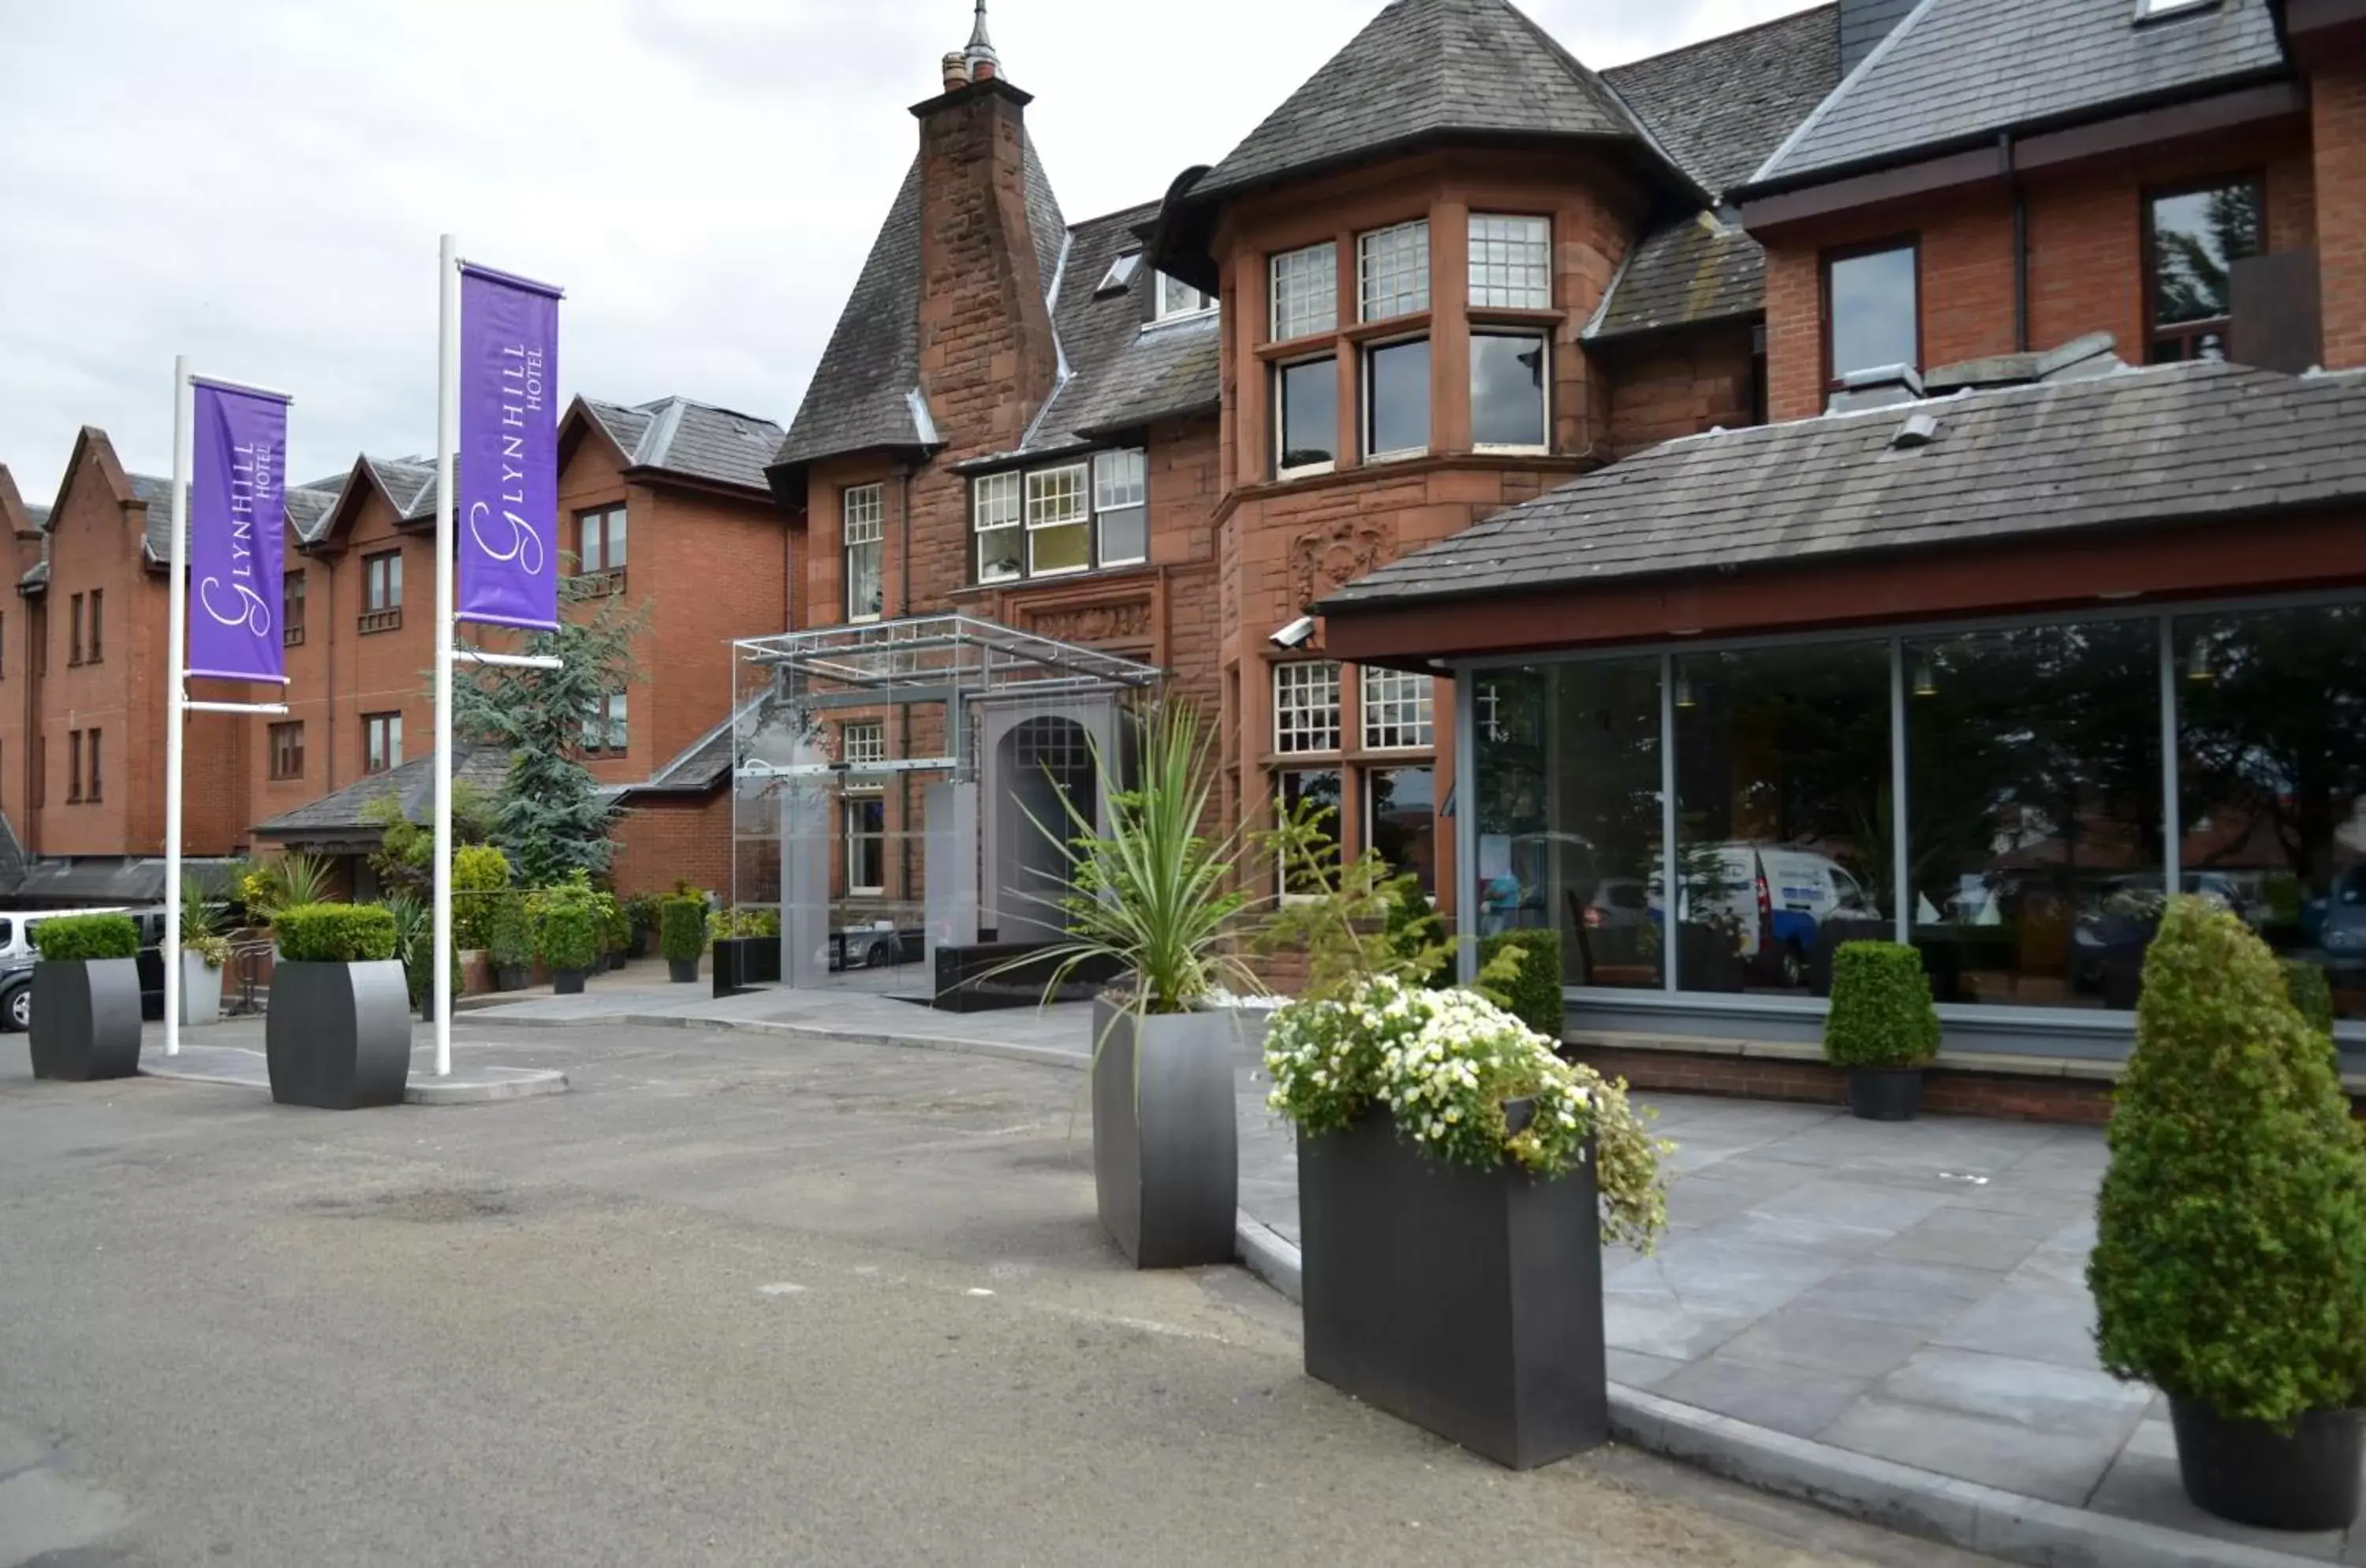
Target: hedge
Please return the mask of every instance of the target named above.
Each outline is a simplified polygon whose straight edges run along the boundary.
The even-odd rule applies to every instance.
[[[664,957],[673,962],[695,962],[706,949],[706,906],[703,897],[676,896],[659,901],[660,950]]]
[[[1529,1028],[1559,1045],[1566,1033],[1564,988],[1565,955],[1562,936],[1557,930],[1525,927],[1482,939],[1478,961],[1482,974],[1505,950],[1517,950],[1517,970],[1509,979],[1488,987],[1500,995],[1503,1005]]]
[[[581,881],[539,890],[533,897],[531,914],[535,952],[546,968],[556,972],[592,970],[601,962],[604,934],[602,897]]]
[[[1889,942],[1844,942],[1834,951],[1831,991],[1824,1035],[1825,1055],[1832,1064],[1851,1067],[1901,1068],[1923,1065],[1937,1055],[1942,1032],[1923,963],[1916,949]]]
[[[274,915],[273,927],[281,957],[291,962],[347,963],[387,961],[397,957],[398,936],[394,912],[379,905],[308,904],[286,907]]]
[[[2315,964],[2287,959],[2281,964],[2288,998],[2305,1023],[2330,1041],[2334,1037],[2336,1012],[2331,988],[2325,971]]]
[[[534,960],[534,941],[525,894],[512,891],[490,895],[490,913],[486,928],[486,948],[490,963],[498,968],[524,968]]]
[[[77,962],[136,957],[140,944],[137,927],[129,916],[115,913],[54,917],[38,921],[31,925],[30,939],[43,960],[52,962]]]

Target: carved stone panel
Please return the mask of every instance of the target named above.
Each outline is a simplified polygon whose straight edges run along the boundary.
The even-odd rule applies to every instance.
[[[1310,529],[1294,536],[1290,545],[1291,581],[1299,608],[1307,609],[1333,591],[1377,569],[1390,558],[1390,530],[1374,522],[1350,518]]]

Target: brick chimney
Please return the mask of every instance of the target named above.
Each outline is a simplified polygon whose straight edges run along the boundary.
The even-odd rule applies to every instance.
[[[950,458],[1014,449],[1054,386],[1057,355],[1029,210],[1024,109],[1031,98],[998,73],[999,62],[986,32],[984,0],[978,0],[973,39],[962,56],[969,80],[952,85],[951,58],[946,62],[947,91],[911,110],[920,123],[921,198],[919,337],[919,380]]]

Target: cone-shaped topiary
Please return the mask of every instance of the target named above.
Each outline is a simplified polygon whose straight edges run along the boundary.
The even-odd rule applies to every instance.
[[[1921,957],[1915,949],[1891,942],[1865,941],[1842,943],[1834,952],[1831,991],[1823,1041],[1828,1060],[1848,1067],[1902,1068],[1926,1065],[1938,1052],[1942,1032]]]
[[[2304,1413],[2366,1404],[2366,1156],[2323,1042],[2294,1010],[2274,957],[2238,918],[2199,898],[2172,900],[2146,959],[2135,1049],[2110,1127],[2112,1160],[2098,1203],[2098,1241],[2087,1274],[2099,1314],[2098,1343],[2105,1368],[2230,1418],[2287,1427]]]

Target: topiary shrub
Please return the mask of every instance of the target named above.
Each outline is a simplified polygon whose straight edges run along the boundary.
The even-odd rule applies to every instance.
[[[398,956],[398,932],[395,913],[380,905],[312,904],[285,906],[274,915],[273,927],[281,957],[291,962],[329,963],[377,962]]]
[[[507,890],[490,896],[485,935],[489,961],[497,968],[517,969],[530,965],[534,957],[534,940],[525,895]]]
[[[2099,1314],[2098,1345],[2104,1368],[2234,1420],[2254,1420],[2287,1429],[2305,1412],[2366,1405],[2366,1156],[2325,1046],[2293,1008],[2270,952],[2240,919],[2201,899],[2175,899],[2147,955],[2134,1053],[2117,1095],[2088,1280]]]
[[[1823,1040],[1827,1060],[1847,1067],[1903,1068],[1925,1065],[1938,1054],[1942,1030],[1922,959],[1915,949],[1892,942],[1863,941],[1842,943],[1833,953],[1831,990]]]
[[[137,927],[130,917],[116,913],[55,917],[37,921],[30,929],[30,939],[43,962],[82,962],[136,957],[140,945]]]
[[[1491,975],[1485,989],[1498,994],[1493,999],[1529,1028],[1559,1045],[1566,1033],[1565,1003],[1563,993],[1564,952],[1561,934],[1556,930],[1526,927],[1482,939],[1479,957],[1482,975]],[[1515,965],[1507,974],[1495,967],[1500,954],[1515,953]],[[1490,970],[1503,976],[1495,980]]]
[[[542,890],[532,896],[530,912],[536,954],[552,973],[591,971],[599,963],[603,950],[601,898],[579,874],[575,881]]]
[[[511,864],[502,851],[491,845],[464,845],[456,850],[452,870],[454,940],[461,950],[491,949],[491,934],[499,906],[506,901],[511,880]]]
[[[2328,1041],[2334,1037],[2336,1012],[2330,984],[2323,968],[2297,960],[2280,961],[2287,995],[2304,1022]]]
[[[694,962],[705,952],[707,908],[703,897],[678,895],[660,900],[659,922],[661,953],[670,962]]]

